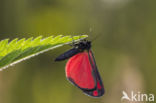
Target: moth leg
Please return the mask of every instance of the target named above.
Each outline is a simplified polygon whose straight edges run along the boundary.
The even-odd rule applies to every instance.
[[[71,46],[75,46],[76,45],[74,40],[72,36],[71,39],[72,37],[72,44],[68,44]]]

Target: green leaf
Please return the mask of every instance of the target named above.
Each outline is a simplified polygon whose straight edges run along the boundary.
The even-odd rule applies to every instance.
[[[63,46],[63,45],[72,43],[73,41],[76,42],[89,36],[85,35],[79,36],[64,36],[60,35],[55,37],[51,36],[50,36],[46,38],[42,38],[42,36],[39,36],[33,39],[33,37],[26,39],[25,38],[18,40],[18,38],[17,38],[13,40],[8,43],[9,39],[7,39],[0,41],[0,70],[6,69],[8,67],[18,63],[22,61],[30,58],[34,56],[38,55],[42,53],[58,47]]]

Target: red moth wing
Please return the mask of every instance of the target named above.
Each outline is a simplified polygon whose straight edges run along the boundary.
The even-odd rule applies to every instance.
[[[89,50],[89,54],[88,52],[90,62],[92,66],[93,71],[95,75],[96,83],[96,88],[93,90],[84,90],[82,91],[89,95],[94,97],[98,97],[103,95],[104,93],[104,87],[100,76],[97,68],[95,60],[93,54],[91,50]]]
[[[82,52],[80,53],[79,53],[75,55],[70,58],[66,65],[66,76],[68,79],[69,80],[78,87],[83,90],[91,90],[95,89],[96,85],[96,81],[94,77],[94,73],[92,67],[90,63],[88,52]]]

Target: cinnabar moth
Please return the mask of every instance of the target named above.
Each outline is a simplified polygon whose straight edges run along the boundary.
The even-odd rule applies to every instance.
[[[91,46],[91,42],[86,40],[83,40],[79,42],[74,44],[72,49],[69,50],[59,56],[54,60],[57,61],[61,61],[69,58],[68,62],[67,63],[65,68],[66,72],[66,76],[69,81],[79,88],[86,94],[90,96],[97,97],[99,97],[103,95],[104,93],[104,89],[102,81],[97,68],[93,53],[92,54]]]

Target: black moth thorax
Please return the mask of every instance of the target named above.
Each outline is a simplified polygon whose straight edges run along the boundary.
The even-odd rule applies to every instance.
[[[85,50],[90,50],[91,46],[91,42],[89,41],[83,41],[79,42],[79,43],[74,45],[74,48],[78,49],[78,50],[83,52]]]

